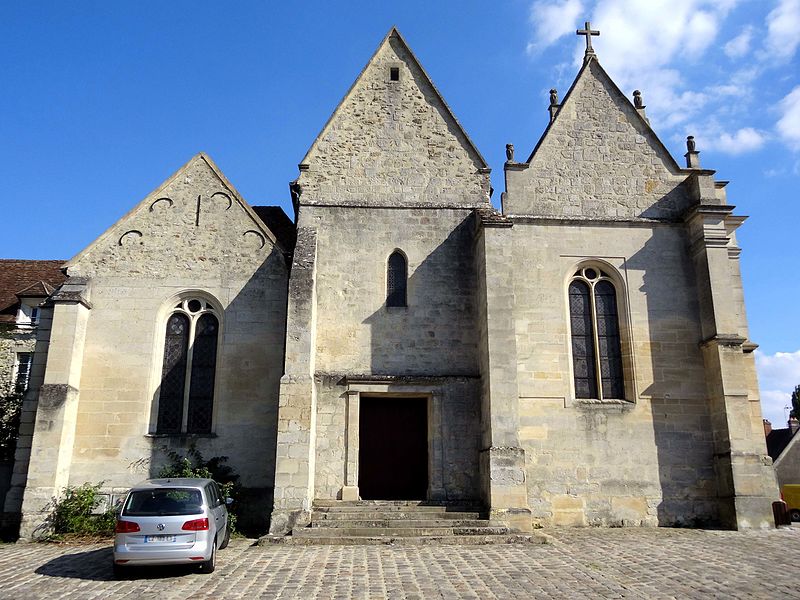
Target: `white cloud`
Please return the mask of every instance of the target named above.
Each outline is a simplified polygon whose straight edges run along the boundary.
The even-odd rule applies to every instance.
[[[789,59],[793,56],[800,42],[800,0],[779,0],[778,6],[769,13],[766,18],[767,28],[766,49],[773,58]]]
[[[763,416],[772,422],[773,426],[778,428],[785,427],[785,423],[788,412],[783,409],[787,406],[791,406],[791,394],[795,387],[800,384],[800,350],[788,353],[784,352],[778,352],[772,355],[765,354],[756,350],[756,363],[758,374]]]
[[[704,147],[708,149],[713,149],[727,154],[736,155],[742,154],[760,149],[764,144],[766,140],[766,135],[751,127],[746,127],[738,130],[733,133],[723,132],[707,137],[703,137]]]
[[[576,24],[583,13],[584,7],[581,0],[560,0],[555,2],[546,0],[538,0],[533,3],[530,13],[530,19],[534,29],[533,39],[528,45],[527,49],[529,53],[534,53],[541,49],[550,45],[563,36],[575,32]]]
[[[724,47],[724,51],[727,56],[733,58],[738,58],[747,54],[750,48],[753,34],[753,26],[747,26],[740,34],[728,42]]]
[[[686,121],[704,107],[707,97],[699,92],[687,93],[687,85],[677,67],[680,61],[698,61],[714,44],[722,22],[727,14],[736,4],[735,0],[630,0],[599,0],[591,17],[601,31],[601,37],[596,43],[600,61],[619,85],[626,90],[637,88],[643,91],[655,126],[669,127]],[[581,60],[583,52],[580,46],[576,52],[576,60]]]
[[[768,3],[740,0],[533,0],[530,11],[534,34],[528,47],[529,51],[538,51],[569,35],[588,17],[602,36],[593,40],[600,62],[628,97],[635,88],[641,90],[651,124],[664,136],[694,134],[705,149],[734,154],[759,151],[772,139],[782,139],[791,147],[800,150],[800,91],[776,103],[774,82],[765,82],[768,75],[779,75],[793,86],[797,75],[782,62],[773,60],[767,49],[784,57],[792,56],[800,42],[800,0],[774,0]],[[574,69],[583,61],[585,42],[581,37],[572,41]],[[762,121],[771,116],[779,120],[774,129]],[[776,107],[774,111],[758,112],[756,105]],[[748,4],[729,19],[729,14],[741,4]]]
[[[798,85],[785,97],[779,102],[779,109],[781,113],[781,117],[776,124],[776,128],[781,138],[791,147],[796,150],[800,150],[800,85]]]

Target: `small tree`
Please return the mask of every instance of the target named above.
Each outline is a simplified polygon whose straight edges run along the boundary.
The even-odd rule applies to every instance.
[[[791,397],[792,407],[790,414],[790,418],[795,418],[800,419],[800,385],[797,385],[794,390]]]

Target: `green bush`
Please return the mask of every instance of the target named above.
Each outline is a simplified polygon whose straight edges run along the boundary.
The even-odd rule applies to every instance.
[[[205,460],[200,451],[194,446],[190,446],[185,456],[173,450],[164,449],[170,461],[167,465],[163,466],[158,473],[158,478],[205,478],[212,479],[218,483],[223,496],[234,499],[233,505],[228,507],[230,528],[232,534],[237,533],[236,525],[237,521],[237,501],[240,489],[239,476],[231,466],[227,465],[228,456],[218,456]]]
[[[101,505],[102,498],[99,492],[101,484],[94,485],[85,483],[78,487],[69,486],[65,488],[61,498],[54,502],[54,507],[49,519],[53,534],[53,538],[58,539],[68,536],[109,536],[113,534],[115,526],[116,514],[114,508],[100,514],[92,514]]]

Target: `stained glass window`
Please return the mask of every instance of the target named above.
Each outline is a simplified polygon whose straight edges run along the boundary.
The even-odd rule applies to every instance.
[[[407,265],[405,257],[400,252],[394,251],[389,258],[387,268],[387,292],[386,307],[403,307],[407,306]]]
[[[182,423],[187,361],[190,320],[185,314],[175,313],[168,320],[166,328],[161,385],[159,398],[158,433],[175,433],[180,432]]]
[[[160,433],[211,433],[219,322],[209,304],[195,299],[188,299],[178,304],[167,322],[166,329],[156,431]]]
[[[597,381],[596,377],[594,331],[591,308],[591,297],[589,285],[582,281],[573,281],[569,286],[570,319],[572,339],[573,366],[576,397],[581,398],[597,398]]]
[[[207,313],[198,318],[195,334],[192,361],[189,395],[189,405],[187,425],[187,431],[191,433],[206,433],[211,431],[211,426],[216,363],[216,358],[218,323],[217,319],[213,314]]]
[[[577,398],[592,399],[623,399],[625,395],[621,346],[616,290],[613,284],[604,273],[593,268],[586,268],[578,271],[569,286],[569,305],[575,393]]]

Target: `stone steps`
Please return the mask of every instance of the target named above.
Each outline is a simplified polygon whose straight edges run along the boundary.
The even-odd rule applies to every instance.
[[[511,533],[508,527],[494,527],[488,526],[462,527],[412,527],[408,526],[390,527],[341,527],[337,528],[317,527],[296,528],[292,532],[292,536],[312,538],[345,536],[354,537],[362,536],[369,537],[381,536],[398,537],[448,536],[467,535],[498,535]]]
[[[417,517],[400,519],[396,518],[367,518],[363,515],[357,518],[339,519],[319,519],[312,515],[312,528],[397,528],[409,527],[414,528],[443,528],[466,527],[481,527],[489,525],[489,521],[477,518],[467,519],[439,518],[434,519]]]
[[[372,508],[388,509],[392,507],[412,507],[415,509],[423,509],[428,508],[441,510],[453,506],[466,506],[475,509],[482,507],[479,502],[467,500],[455,501],[404,500],[362,500],[352,501],[330,500],[315,500],[312,506],[316,509],[334,508],[332,509],[347,508],[359,510],[364,510]]]
[[[276,543],[307,544],[376,544],[399,543],[410,545],[434,544],[438,543],[476,545],[492,543],[542,543],[544,537],[535,535],[519,535],[504,523],[490,521],[486,518],[479,503],[467,501],[450,502],[410,501],[336,501],[324,500],[313,503],[310,526],[294,528],[289,536],[282,537],[266,536],[260,540],[260,544]]]
[[[401,545],[405,546],[448,545],[471,546],[501,544],[545,544],[550,543],[548,537],[542,534],[508,534],[506,535],[457,535],[443,536],[439,535],[406,537],[400,536],[394,537],[386,535],[374,536],[319,536],[315,537],[301,536],[264,536],[256,543],[260,546],[275,544],[297,545],[301,546],[314,545]]]
[[[371,513],[375,512],[394,513],[432,513],[443,512],[447,513],[458,512],[478,512],[481,508],[474,505],[422,505],[418,506],[408,505],[380,505],[372,504],[363,506],[351,505],[333,506],[314,506],[313,511],[320,513]]]
[[[314,510],[312,514],[312,523],[343,521],[374,520],[392,521],[424,519],[429,520],[477,520],[482,518],[482,512],[455,512],[433,511],[347,511],[323,512]]]

